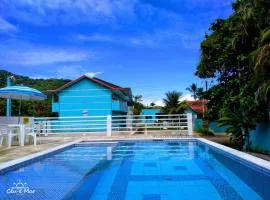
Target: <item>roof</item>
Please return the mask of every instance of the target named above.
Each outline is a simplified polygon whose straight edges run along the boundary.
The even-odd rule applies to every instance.
[[[205,110],[206,101],[186,101],[186,103],[188,106],[189,107],[195,112],[198,114],[203,114]]]
[[[93,78],[86,75],[82,75],[82,76],[74,80],[69,82],[62,86],[54,90],[49,90],[46,92],[51,93],[57,93],[67,88],[80,81],[84,79],[87,79],[96,83],[104,87],[114,91],[122,91],[125,95],[130,97],[132,96],[130,88],[124,88],[117,85],[111,83],[98,78],[94,77]]]

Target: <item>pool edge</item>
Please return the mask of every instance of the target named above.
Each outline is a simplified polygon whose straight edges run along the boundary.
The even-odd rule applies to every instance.
[[[269,171],[270,173],[270,161],[267,161],[257,157],[249,154],[226,146],[209,140],[204,138],[197,138],[195,139],[201,142],[216,148],[222,151],[230,154],[236,157],[237,158],[248,162]]]
[[[56,151],[69,147],[78,143],[82,141],[83,140],[77,140],[73,142],[71,142],[64,144],[39,152],[28,155],[17,159],[5,162],[1,164],[0,165],[0,174],[4,172],[10,168],[15,167],[15,166],[20,165],[31,160],[34,160],[43,156],[45,156]]]

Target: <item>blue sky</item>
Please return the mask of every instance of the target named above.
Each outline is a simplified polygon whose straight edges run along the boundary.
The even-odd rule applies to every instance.
[[[146,103],[160,101],[166,91],[173,90],[181,91],[186,94],[185,88],[195,81],[200,86],[203,82],[195,77],[194,73],[200,56],[200,44],[211,22],[218,18],[226,18],[232,13],[231,6],[232,0],[15,0],[0,0],[0,68],[16,73],[36,78],[66,78],[73,79],[85,73],[92,73],[103,79],[123,86],[132,88],[134,94],[143,94]]]

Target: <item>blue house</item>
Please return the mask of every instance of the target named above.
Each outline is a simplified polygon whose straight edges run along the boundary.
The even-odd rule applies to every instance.
[[[107,116],[121,116],[121,120],[124,120],[129,111],[129,106],[131,106],[132,100],[131,88],[124,88],[119,86],[97,78],[94,78],[84,75],[70,82],[57,89],[48,91],[52,96],[52,110],[59,118],[50,122],[51,129],[53,133],[60,132],[103,132],[106,130]],[[112,127],[125,127],[125,123],[119,122],[112,122]]]
[[[142,109],[141,114],[144,118],[143,121],[146,122],[151,123],[155,123],[157,120],[157,115],[161,113],[161,109],[155,108],[148,108],[146,109]]]
[[[203,128],[203,115],[207,108],[206,101],[186,101],[187,107],[187,108],[185,111],[186,115],[187,113],[191,113],[192,114],[193,122],[193,129],[196,130]],[[210,121],[208,125],[210,130],[211,130],[217,135],[224,135],[226,130],[228,127],[229,126],[219,127],[217,122],[215,121]]]
[[[131,88],[124,88],[97,78],[92,78],[86,75],[83,75],[77,79],[70,82],[57,89],[48,91],[48,92],[52,94],[52,112],[58,113],[58,117],[67,117],[90,116],[96,116],[119,115],[126,115],[129,110],[129,106],[131,105],[132,97]]]

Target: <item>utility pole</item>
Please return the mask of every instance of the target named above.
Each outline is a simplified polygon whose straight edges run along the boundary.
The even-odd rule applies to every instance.
[[[208,89],[208,81],[206,79],[205,84],[205,91],[209,90]]]
[[[6,116],[9,117],[11,116],[11,98],[7,98],[6,103]],[[11,81],[13,78],[13,76],[8,76],[6,80],[6,84],[7,88],[9,86],[11,86]]]

